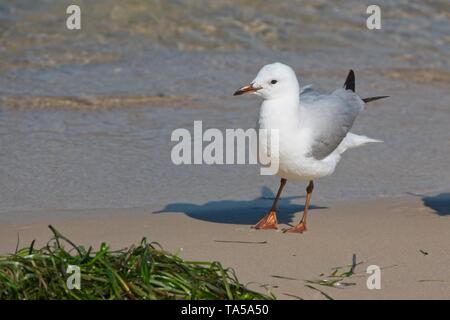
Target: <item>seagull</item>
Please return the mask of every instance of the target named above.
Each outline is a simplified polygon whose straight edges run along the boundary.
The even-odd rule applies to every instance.
[[[302,218],[296,226],[282,230],[291,233],[301,233],[306,231],[306,227],[308,210],[314,186],[313,180],[331,175],[334,171],[343,154],[346,150],[364,145],[368,143],[382,141],[349,132],[358,114],[363,110],[366,103],[389,97],[385,95],[361,99],[355,92],[355,76],[354,71],[350,70],[343,87],[336,90],[330,94],[323,94],[313,89],[311,85],[300,88],[296,75],[292,68],[284,64],[277,62],[264,66],[258,73],[255,79],[248,85],[243,86],[234,93],[235,96],[250,93],[262,97],[263,101],[261,105],[256,129],[278,130],[279,138],[279,152],[278,156],[279,168],[276,174],[281,178],[280,185],[271,209],[253,228],[258,229],[277,229],[277,206],[282,191],[288,180],[297,181],[309,181],[306,190],[306,199]]]

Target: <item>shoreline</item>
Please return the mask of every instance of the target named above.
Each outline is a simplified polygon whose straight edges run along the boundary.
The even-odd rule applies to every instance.
[[[189,216],[182,213],[151,213],[150,208],[75,210],[57,210],[28,222],[27,214],[14,220],[2,221],[0,228],[0,253],[14,252],[19,234],[20,242],[19,247],[27,246],[34,238],[38,247],[48,240],[51,233],[47,226],[51,224],[70,239],[84,245],[93,245],[96,250],[102,241],[117,249],[127,247],[145,237],[150,241],[158,242],[167,251],[179,254],[182,258],[192,260],[218,260],[225,266],[234,268],[239,279],[244,283],[250,283],[249,288],[263,292],[266,290],[259,285],[267,285],[278,299],[324,299],[324,294],[304,286],[306,280],[319,280],[333,272],[334,268],[344,266],[344,272],[356,261],[355,274],[344,281],[352,284],[341,289],[314,285],[335,299],[450,299],[450,293],[450,231],[450,216],[447,199],[442,200],[442,206],[435,207],[416,197],[407,196],[402,197],[330,202],[325,204],[318,203],[316,209],[311,209],[308,230],[305,234],[284,234],[280,231],[290,221],[294,224],[302,213],[297,211],[293,217],[284,217],[282,212],[290,208],[280,207],[281,223],[278,230],[257,231],[250,228],[249,219],[242,214],[241,220],[232,219],[232,224],[210,216],[217,213],[201,213],[197,216]],[[381,269],[381,290],[368,290],[366,286],[366,268],[370,265],[378,265]],[[245,209],[245,215],[255,217],[266,213],[259,207],[251,210]],[[239,216],[239,208],[223,214]]]

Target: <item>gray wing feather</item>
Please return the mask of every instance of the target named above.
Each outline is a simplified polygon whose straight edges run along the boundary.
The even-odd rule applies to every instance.
[[[300,93],[300,105],[302,110],[303,120],[303,125],[311,130],[313,140],[311,148],[311,155],[316,159],[320,160],[325,158],[335,150],[345,137],[351,128],[358,114],[364,107],[364,102],[352,91],[343,89],[339,89],[329,95],[322,94],[306,86]]]

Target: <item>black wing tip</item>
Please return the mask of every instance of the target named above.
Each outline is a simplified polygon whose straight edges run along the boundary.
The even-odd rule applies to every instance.
[[[379,100],[381,99],[388,98],[391,96],[377,96],[373,97],[363,98],[362,100],[366,103],[373,101]]]
[[[353,70],[351,69],[350,69],[347,77],[344,84],[344,88],[347,90],[351,90],[351,91],[355,92],[355,74]]]

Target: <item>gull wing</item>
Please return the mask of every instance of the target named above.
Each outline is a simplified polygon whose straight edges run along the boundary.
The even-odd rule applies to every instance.
[[[352,90],[352,88],[347,89],[343,88],[335,91],[329,95],[319,93],[308,86],[303,89],[300,94],[300,105],[302,117],[302,127],[310,129],[312,139],[310,155],[318,160],[324,159],[336,149],[345,137],[351,128],[357,116],[364,108],[364,103]]]

